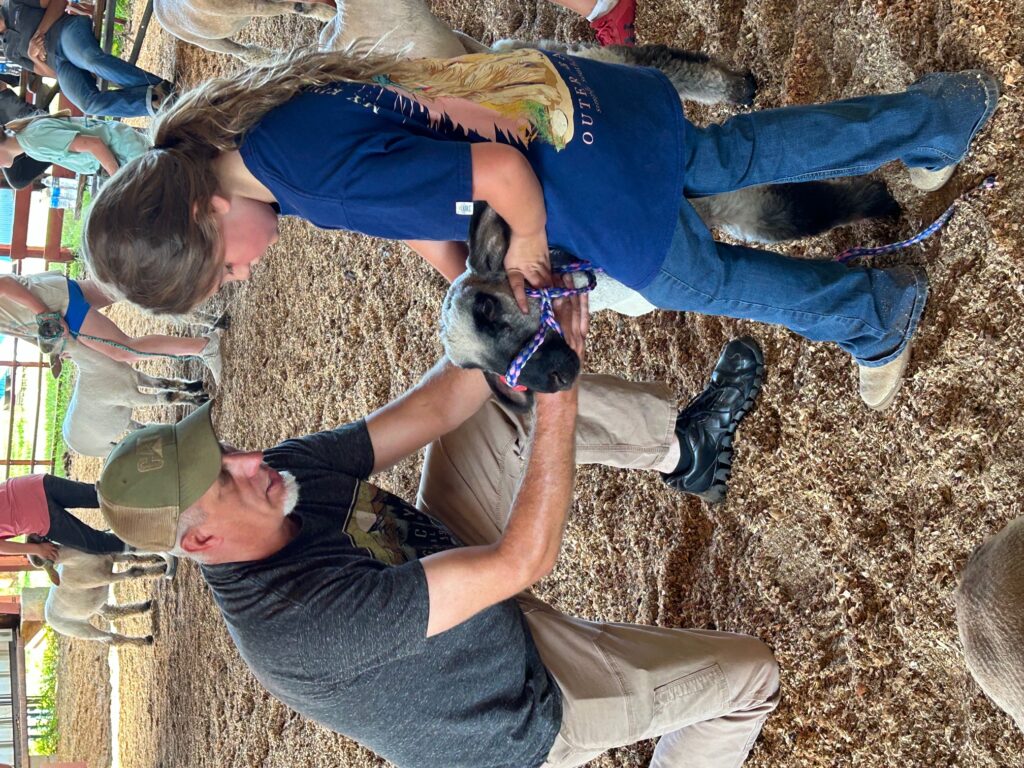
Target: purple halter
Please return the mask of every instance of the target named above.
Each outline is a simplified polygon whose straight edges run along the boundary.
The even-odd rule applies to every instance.
[[[542,343],[549,328],[560,335],[564,335],[560,326],[555,318],[552,303],[553,299],[575,296],[591,292],[596,286],[596,273],[603,272],[602,268],[594,266],[585,261],[575,261],[562,266],[552,268],[552,272],[559,274],[582,272],[587,275],[588,285],[580,288],[549,287],[537,289],[530,286],[525,287],[526,296],[539,299],[540,305],[541,323],[536,333],[511,362],[504,377],[505,383],[515,391],[524,391],[527,387],[517,384],[523,369]]]

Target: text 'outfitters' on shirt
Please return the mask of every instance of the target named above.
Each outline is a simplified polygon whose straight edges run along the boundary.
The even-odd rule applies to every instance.
[[[467,240],[470,208],[472,177],[469,143],[490,140],[510,144],[523,151],[543,186],[549,243],[605,268],[612,277],[633,288],[648,284],[665,258],[678,220],[683,187],[683,118],[680,98],[666,77],[658,70],[599,62],[529,49],[497,54],[479,54],[444,60],[417,60],[395,77],[379,76],[374,85],[339,83],[310,89],[268,113],[245,137],[239,150],[248,169],[275,195],[283,214],[300,216],[323,228],[347,229],[390,239]]]

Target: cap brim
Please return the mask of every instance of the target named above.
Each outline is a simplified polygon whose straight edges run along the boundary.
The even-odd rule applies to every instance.
[[[173,426],[177,449],[179,489],[179,506],[182,511],[193,505],[215,482],[221,470],[222,450],[212,424],[212,401],[209,401]]]

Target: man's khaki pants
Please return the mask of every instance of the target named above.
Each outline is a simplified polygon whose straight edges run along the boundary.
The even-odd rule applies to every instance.
[[[770,650],[756,638],[738,634],[583,621],[562,614],[527,593],[518,599],[544,663],[562,691],[563,713],[561,728],[544,768],[565,768],[582,765],[610,748],[661,736],[650,766],[657,768],[735,768],[743,763],[767,715],[778,704],[779,670]],[[514,415],[490,400],[472,419],[428,447],[417,506],[443,522],[468,546],[497,542],[506,523],[518,484],[526,468],[529,418]],[[662,463],[674,441],[675,400],[663,385],[637,384],[606,376],[582,376],[576,434],[576,463],[596,463],[625,468],[650,469]]]

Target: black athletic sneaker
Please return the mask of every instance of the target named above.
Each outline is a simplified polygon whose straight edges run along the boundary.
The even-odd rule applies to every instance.
[[[680,442],[681,456],[676,471],[662,475],[663,481],[676,490],[695,495],[713,504],[724,500],[733,457],[732,437],[740,422],[753,405],[762,385],[764,366],[763,353],[758,343],[751,337],[741,337],[726,344],[714,369],[708,386],[681,411],[677,418],[675,432]]]

